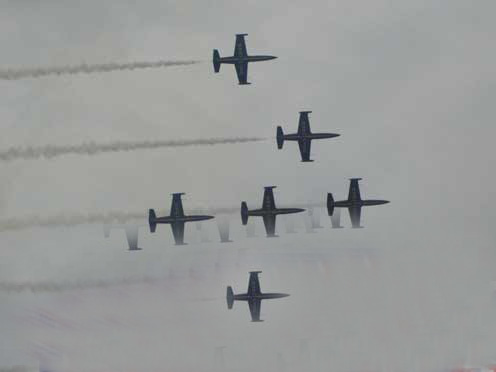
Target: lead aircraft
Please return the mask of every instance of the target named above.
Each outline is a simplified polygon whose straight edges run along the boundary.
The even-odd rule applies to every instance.
[[[236,39],[235,44],[234,55],[229,57],[221,57],[218,50],[214,48],[213,55],[213,62],[214,72],[217,73],[220,71],[221,64],[233,64],[235,67],[238,80],[240,85],[247,85],[252,84],[247,81],[248,69],[248,62],[255,62],[271,60],[278,57],[267,55],[248,55],[244,37],[249,34],[236,34]]]

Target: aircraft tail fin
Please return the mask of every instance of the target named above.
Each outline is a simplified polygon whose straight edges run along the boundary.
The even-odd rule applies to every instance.
[[[220,55],[218,50],[214,49],[213,52],[213,60],[214,72],[217,73],[219,72],[221,66]]]
[[[334,209],[334,201],[332,193],[328,193],[327,199],[327,203],[328,215],[331,216],[333,215]]]
[[[156,222],[156,218],[157,218],[154,210],[153,209],[149,209],[149,222],[150,232],[153,233],[155,232],[157,223]]]
[[[247,203],[246,202],[242,202],[241,205],[241,215],[242,223],[243,225],[247,225],[249,213],[248,214],[248,210]]]
[[[284,140],[284,134],[281,126],[278,126],[277,129],[276,136],[278,149],[282,149],[283,148]]]
[[[226,298],[228,309],[232,309],[234,302],[234,294],[233,290],[231,286],[228,286],[227,289]]]

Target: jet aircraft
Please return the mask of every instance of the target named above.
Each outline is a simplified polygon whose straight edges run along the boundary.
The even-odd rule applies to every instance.
[[[170,212],[170,216],[157,217],[153,209],[149,209],[149,225],[151,233],[155,232],[157,223],[170,224],[174,236],[175,244],[178,245],[184,245],[184,235],[185,223],[213,219],[215,216],[203,215],[185,215],[184,212],[181,197],[185,193],[172,193],[172,203]]]
[[[362,178],[350,178],[350,184],[348,198],[347,200],[339,201],[334,201],[332,193],[328,193],[327,202],[328,214],[332,217],[335,208],[348,208],[352,225],[352,228],[361,228],[360,224],[361,216],[361,208],[365,206],[372,206],[385,204],[390,202],[386,200],[362,200],[360,195],[359,182]]]
[[[261,308],[261,304],[262,300],[267,299],[274,299],[281,298],[289,296],[289,294],[279,293],[262,293],[260,289],[260,285],[258,275],[262,271],[252,271],[250,274],[248,289],[247,293],[241,294],[234,294],[232,287],[230,286],[227,287],[227,293],[226,297],[228,309],[232,309],[234,301],[247,301],[249,306],[252,322],[261,322],[260,315]]]
[[[267,237],[276,237],[275,233],[276,217],[279,214],[289,214],[302,212],[306,209],[296,208],[276,208],[274,199],[273,190],[277,186],[266,186],[264,193],[262,207],[261,209],[252,210],[248,210],[247,204],[244,200],[241,204],[241,217],[243,226],[247,224],[249,216],[259,216],[263,217]]]
[[[124,228],[129,247],[129,251],[138,251],[143,249],[138,247],[138,240],[139,226],[131,224],[104,224],[103,228],[104,232],[104,237],[107,238],[110,236],[110,230],[113,228]]]
[[[218,50],[214,49],[213,54],[213,64],[215,73],[218,73],[222,64],[233,64],[235,67],[238,79],[240,85],[247,85],[252,84],[247,81],[248,67],[248,62],[256,62],[270,60],[278,58],[274,56],[264,55],[248,55],[244,37],[249,34],[236,34],[236,39],[235,44],[234,55],[230,57],[221,57]]]
[[[292,141],[298,141],[302,162],[311,162],[314,161],[310,159],[311,141],[315,139],[324,139],[337,137],[341,135],[334,133],[313,133],[311,132],[308,114],[313,111],[301,111],[300,113],[297,133],[289,134],[284,134],[281,126],[277,126],[276,138],[278,149],[282,149],[285,140]]]

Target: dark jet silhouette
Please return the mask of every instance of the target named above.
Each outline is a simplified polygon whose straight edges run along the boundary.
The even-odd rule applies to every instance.
[[[277,58],[276,56],[262,55],[256,55],[250,56],[247,54],[247,50],[244,37],[248,34],[237,34],[236,39],[234,53],[233,57],[221,57],[218,50],[214,49],[213,54],[213,64],[215,73],[219,72],[221,64],[234,64],[238,79],[240,85],[250,85],[247,81],[248,67],[248,62],[255,62],[271,60]]]
[[[275,237],[276,216],[279,214],[289,214],[302,212],[306,209],[296,208],[276,208],[274,199],[273,190],[276,186],[265,187],[262,208],[254,210],[248,210],[247,204],[244,200],[241,204],[241,217],[243,226],[247,224],[249,216],[259,216],[263,217],[263,221],[265,226],[267,237]]]
[[[104,232],[104,237],[107,238],[110,236],[110,230],[113,228],[124,228],[129,247],[129,251],[138,251],[142,249],[138,247],[138,240],[139,226],[130,224],[104,224],[103,228]]]
[[[332,193],[328,193],[327,202],[328,214],[332,217],[335,208],[348,208],[352,225],[352,228],[361,228],[360,224],[361,216],[361,208],[365,206],[372,206],[385,204],[390,202],[385,200],[362,200],[360,195],[359,182],[362,178],[350,178],[350,184],[348,198],[347,200],[339,201],[334,201]]]
[[[281,298],[289,296],[289,294],[279,293],[262,293],[260,289],[260,285],[258,275],[262,271],[251,271],[250,274],[248,289],[247,293],[243,294],[234,294],[232,287],[230,286],[227,287],[227,293],[226,297],[228,309],[232,309],[234,301],[247,301],[249,306],[252,322],[261,322],[260,315],[261,308],[261,304],[262,300],[267,299],[274,299]]]
[[[178,245],[184,245],[184,235],[185,223],[213,219],[215,216],[203,215],[192,215],[188,216],[184,214],[184,212],[181,197],[185,193],[173,193],[172,203],[171,207],[170,216],[157,217],[153,209],[149,209],[149,225],[151,233],[155,232],[157,224],[170,224],[174,236],[175,244]]]
[[[340,219],[341,209],[337,208],[333,213],[331,217],[330,215],[332,228],[343,228],[340,223]]]
[[[284,140],[293,141],[298,141],[302,162],[310,162],[314,161],[310,159],[311,141],[315,139],[321,139],[332,138],[340,136],[339,134],[331,133],[313,133],[311,132],[308,114],[313,111],[301,111],[300,114],[297,133],[289,134],[284,134],[281,126],[277,126],[276,137],[278,149],[283,149]]]

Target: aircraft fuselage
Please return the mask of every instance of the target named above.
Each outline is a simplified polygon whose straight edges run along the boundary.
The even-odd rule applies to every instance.
[[[297,133],[293,134],[288,134],[284,135],[284,140],[295,141],[303,140],[307,139],[311,140],[318,139],[323,139],[332,138],[340,136],[339,134],[333,133],[318,133],[300,134]]]
[[[386,204],[390,202],[386,200],[380,200],[368,199],[370,200],[365,200],[351,201],[347,200],[339,201],[334,202],[333,206],[339,208],[359,207],[366,206],[372,206]]]
[[[254,62],[265,61],[275,59],[278,57],[267,55],[254,55],[252,56],[244,56],[236,57],[238,56],[224,57],[219,58],[219,62],[227,64],[234,64],[250,62]]]
[[[298,208],[279,208],[275,209],[259,209],[248,211],[248,215],[251,216],[267,216],[283,214],[288,214],[299,213],[304,211],[304,209]]]
[[[203,215],[190,215],[192,216],[187,216],[175,217],[171,216],[159,217],[155,219],[156,223],[169,224],[177,222],[189,222],[200,221],[209,220],[214,218],[213,216]]]
[[[290,294],[280,293],[262,293],[257,295],[239,294],[233,296],[234,300],[243,301],[257,300],[270,299],[274,299],[288,297],[289,295]]]

